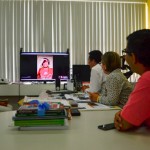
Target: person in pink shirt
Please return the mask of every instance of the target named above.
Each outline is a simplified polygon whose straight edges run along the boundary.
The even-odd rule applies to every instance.
[[[143,29],[134,32],[127,37],[127,47],[124,51],[125,54],[126,52],[125,58],[127,62],[131,68],[132,71],[137,73],[141,76],[136,84],[134,89],[132,93],[130,95],[128,100],[126,104],[121,111],[117,112],[115,115],[114,121],[116,129],[120,131],[123,131],[139,127],[144,125],[145,126],[149,128],[150,128],[150,98],[149,93],[150,95],[150,29]]]
[[[53,73],[53,68],[50,68],[49,66],[50,62],[48,58],[43,58],[43,61],[41,66],[43,67],[39,68],[37,75],[37,78],[40,79],[52,79]]]

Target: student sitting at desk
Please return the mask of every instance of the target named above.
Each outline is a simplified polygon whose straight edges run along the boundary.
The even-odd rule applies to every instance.
[[[105,74],[104,74],[100,64],[101,62],[102,53],[98,50],[94,50],[90,52],[89,53],[88,63],[91,69],[90,84],[89,86],[84,85],[82,88],[83,92],[85,91],[92,92],[97,92],[101,90],[101,85],[102,87],[103,82],[105,82]]]
[[[144,30],[139,30],[134,32],[127,37],[127,47],[125,51],[124,52],[126,53],[125,58],[127,62],[131,68],[132,71],[137,73],[141,75],[134,89],[134,90],[129,97],[128,101],[124,107],[123,106],[123,110],[116,113],[115,118],[114,120],[116,129],[123,131],[124,130],[129,130],[129,129],[138,127],[142,125],[144,125],[150,128],[150,95],[149,97],[150,91],[150,29],[142,29]]]
[[[121,65],[120,56],[115,52],[107,52],[103,55],[102,60],[102,68],[104,72],[105,73],[109,75],[106,77],[106,81],[102,88],[102,92],[101,90],[100,94],[96,93],[89,93],[89,94],[91,101],[100,103],[111,106],[118,106],[122,108],[124,106],[128,99],[129,94],[132,92],[132,86],[127,79],[123,74],[120,69]]]

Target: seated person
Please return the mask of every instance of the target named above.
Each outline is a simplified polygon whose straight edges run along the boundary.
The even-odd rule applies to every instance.
[[[137,73],[141,76],[136,84],[134,89],[130,96],[129,97],[127,102],[123,109],[117,113],[116,113],[114,121],[116,129],[120,130],[121,131],[128,130],[132,128],[136,128],[140,126],[144,125],[150,128],[150,95],[149,97],[150,89],[150,29],[142,29],[144,30],[139,30],[134,32],[127,37],[127,47],[125,53],[126,53],[125,58],[127,62],[131,68],[132,71]]]
[[[101,86],[104,81],[105,83],[105,74],[104,74],[100,64],[101,62],[102,53],[98,50],[94,50],[90,52],[89,53],[88,63],[91,69],[90,84],[91,85],[87,86],[86,85],[82,87],[82,90],[85,91],[93,92],[97,92],[101,90]]]
[[[127,79],[123,74],[120,69],[121,65],[120,56],[115,52],[107,52],[103,55],[102,60],[102,66],[104,73],[106,73],[107,74],[106,81],[102,88],[102,92],[101,90],[100,94],[96,93],[89,93],[91,101],[95,102],[99,102],[99,103],[111,106],[118,106],[122,108],[124,106],[128,99],[129,94],[132,92],[132,86]]]
[[[39,70],[37,74],[37,78],[40,79],[52,79],[53,73],[53,68],[49,68],[50,61],[48,60],[50,59],[44,58],[43,63],[42,61],[42,66],[43,67],[39,68]]]

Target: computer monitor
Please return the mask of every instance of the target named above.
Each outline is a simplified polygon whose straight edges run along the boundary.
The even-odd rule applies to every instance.
[[[75,81],[84,82],[90,82],[90,78],[91,70],[89,66],[90,65],[73,65],[73,79],[77,80]]]
[[[20,55],[20,81],[32,81],[30,82],[37,81],[45,81],[43,82],[51,81],[55,81],[58,77],[61,81],[65,81],[69,79],[70,77],[70,68],[69,57],[69,53],[59,52],[21,52]]]

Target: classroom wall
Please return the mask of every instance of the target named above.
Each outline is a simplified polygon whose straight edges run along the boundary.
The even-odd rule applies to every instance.
[[[87,64],[88,51],[98,49],[104,53],[108,51],[115,51],[122,55],[122,49],[124,49],[126,45],[126,38],[129,34],[138,29],[146,28],[145,19],[145,4],[147,4],[147,0],[87,0],[78,2],[78,0],[74,1],[70,1],[68,0],[60,2],[61,1],[41,0],[35,0],[29,1],[19,0],[8,1],[0,0],[0,18],[1,22],[0,27],[0,75],[1,78],[7,79],[12,82],[18,82],[20,73],[19,72],[19,52],[20,48],[23,48],[23,51],[28,52],[50,52],[48,51],[57,52],[66,51],[67,47],[70,49],[70,67],[73,64]]]

